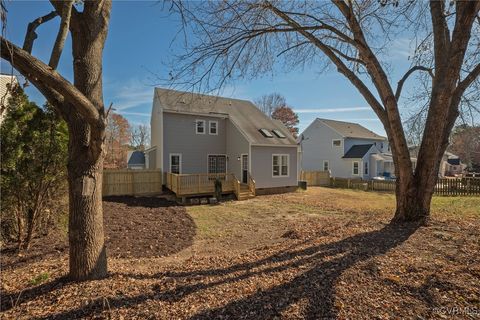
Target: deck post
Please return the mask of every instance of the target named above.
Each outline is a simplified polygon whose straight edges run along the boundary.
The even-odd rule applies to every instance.
[[[176,189],[177,189],[176,191],[177,195],[180,194],[180,186],[179,179],[180,181],[179,176],[177,173],[176,178]]]

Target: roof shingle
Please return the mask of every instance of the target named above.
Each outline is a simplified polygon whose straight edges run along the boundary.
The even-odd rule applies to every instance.
[[[295,139],[282,123],[282,126],[276,121],[269,118],[262,112],[250,101],[206,95],[160,88],[155,88],[155,94],[159,101],[163,110],[172,112],[187,113],[194,113],[218,115],[226,115],[236,124],[239,129],[253,145],[269,145],[292,146],[297,146]],[[270,131],[274,129],[278,130],[284,134],[287,138],[279,138],[275,136],[272,138],[265,137],[258,129],[264,128]]]
[[[361,145],[354,145],[347,151],[343,157],[344,158],[363,158],[373,145],[374,144],[365,144]]]
[[[350,138],[360,138],[380,140],[385,140],[386,137],[381,136],[366,128],[356,123],[347,122],[327,119],[317,118],[317,119],[333,129],[343,136]]]

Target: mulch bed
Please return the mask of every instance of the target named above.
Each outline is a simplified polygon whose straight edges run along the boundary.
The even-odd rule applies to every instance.
[[[107,251],[110,257],[134,258],[166,256],[177,252],[191,245],[195,234],[195,223],[187,213],[184,207],[178,206],[173,202],[160,197],[124,197],[108,197],[104,199],[104,219],[106,227],[106,235]]]
[[[118,196],[105,198],[103,202],[106,244],[109,257],[126,258],[134,258],[157,257],[173,254],[192,244],[195,233],[195,223],[187,213],[184,207],[178,206],[173,202],[161,197],[140,197]],[[50,234],[35,238],[32,243],[31,249],[19,255],[14,244],[9,245],[2,249],[1,256],[2,269],[15,268],[30,263],[48,259],[58,258],[68,253],[68,239],[64,232],[54,229]]]

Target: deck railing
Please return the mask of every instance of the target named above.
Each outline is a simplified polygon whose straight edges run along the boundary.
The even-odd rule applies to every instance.
[[[256,189],[255,185],[255,181],[250,174],[249,172],[248,177],[248,186],[249,190],[252,194],[253,195],[255,196],[255,189]]]
[[[186,196],[208,194],[213,194],[215,191],[215,180],[220,179],[222,183],[222,192],[234,192],[238,195],[240,186],[238,181],[233,173],[205,174],[182,174],[166,173],[166,186],[178,196]]]

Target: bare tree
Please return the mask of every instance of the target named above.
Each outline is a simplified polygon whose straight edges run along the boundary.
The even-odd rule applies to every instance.
[[[53,11],[29,24],[23,49],[1,36],[1,57],[6,60],[38,89],[59,112],[67,123],[69,131],[68,164],[69,200],[69,230],[70,262],[69,277],[74,280],[101,278],[107,274],[107,261],[104,240],[102,202],[102,178],[106,116],[103,99],[102,80],[102,58],[104,45],[107,34],[112,0],[86,1],[76,6],[73,0],[65,1],[52,1]],[[42,24],[54,18],[56,15],[61,17],[58,33],[48,65],[31,54],[34,42],[37,37],[36,29]],[[55,70],[62,52],[64,41],[69,31],[72,43],[74,81],[73,85]]]
[[[254,103],[257,107],[259,109],[268,116],[271,117],[274,110],[278,107],[286,106],[286,101],[285,97],[278,93],[273,93],[265,95],[264,95],[254,101]]]
[[[105,148],[106,154],[104,160],[104,169],[122,169],[127,168],[127,157],[131,133],[131,129],[128,120],[119,114],[110,112],[108,115],[107,120],[107,125],[105,131]]]
[[[176,8],[182,15],[189,33],[197,37],[189,46],[187,54],[179,57],[183,63],[171,72],[176,83],[197,86],[220,86],[231,79],[246,77],[254,77],[277,70],[280,63],[286,69],[310,67],[314,66],[321,71],[333,67],[357,89],[374,111],[384,126],[392,149],[396,178],[396,211],[392,222],[411,221],[427,222],[430,215],[430,206],[441,158],[448,144],[448,138],[458,116],[461,99],[480,74],[478,33],[480,35],[478,14],[480,7],[480,1],[453,1],[448,4],[445,0],[417,1],[384,0],[374,1],[333,0],[329,1],[259,1],[234,0],[218,2],[176,2]],[[424,72],[430,79],[430,86],[425,127],[415,170],[411,162],[400,112],[399,103],[404,85],[411,75]],[[409,37],[415,47],[415,57],[411,66],[399,80],[396,88],[388,74],[391,44],[401,35]]]
[[[145,150],[146,146],[149,145],[150,141],[149,128],[146,124],[140,124],[132,128],[130,142],[131,146],[137,150]]]

